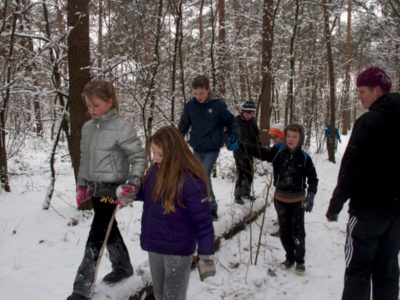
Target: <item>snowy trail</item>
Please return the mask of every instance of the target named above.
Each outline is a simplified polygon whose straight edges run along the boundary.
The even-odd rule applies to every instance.
[[[0,280],[0,299],[16,300],[23,299],[64,299],[71,293],[74,276],[83,254],[83,250],[91,222],[91,212],[78,212],[74,205],[74,185],[73,176],[68,162],[57,162],[57,171],[56,192],[49,211],[43,211],[41,207],[48,183],[47,158],[42,145],[38,145],[33,151],[24,154],[27,162],[23,167],[29,174],[12,177],[12,194],[0,193]],[[327,223],[324,216],[335,182],[345,141],[339,147],[337,156],[339,162],[335,165],[328,162],[325,154],[313,155],[320,182],[313,212],[306,215],[306,261],[307,273],[301,278],[290,271],[282,271],[276,266],[285,256],[278,238],[269,235],[276,229],[272,222],[276,217],[273,205],[267,208],[266,224],[262,236],[262,244],[257,265],[251,265],[249,252],[251,237],[254,256],[261,218],[242,232],[229,240],[222,240],[220,251],[216,253],[217,265],[217,275],[200,282],[197,270],[192,271],[188,294],[188,299],[295,299],[338,299],[343,285],[342,280],[344,267],[343,250],[345,235],[346,211],[342,212],[338,223]],[[147,253],[141,250],[139,245],[141,202],[118,212],[117,219],[129,251],[136,275],[111,289],[100,282],[102,277],[111,269],[106,255],[102,261],[99,272],[94,300],[109,299],[126,299],[132,290],[136,290],[150,281],[147,259]],[[233,182],[231,178],[233,158],[230,152],[222,152],[220,160],[220,174],[225,176],[212,180],[219,204],[220,221],[214,223],[217,235],[221,233],[233,222],[248,212],[250,205],[241,206],[233,203]],[[266,182],[266,176],[256,178],[254,186],[256,195],[260,196],[255,206],[262,207]],[[72,217],[80,221],[77,226],[66,226]],[[9,168],[17,173],[20,163],[16,161]],[[105,291],[111,298],[105,297]]]

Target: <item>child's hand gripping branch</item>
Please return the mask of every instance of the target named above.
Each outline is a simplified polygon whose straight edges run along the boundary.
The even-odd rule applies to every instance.
[[[119,207],[120,208],[124,207],[128,205],[135,200],[137,192],[139,190],[137,186],[132,184],[122,184],[117,187],[116,192],[117,199],[117,203]]]

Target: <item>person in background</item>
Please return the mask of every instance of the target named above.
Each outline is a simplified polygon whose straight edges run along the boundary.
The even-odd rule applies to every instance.
[[[234,154],[236,169],[236,179],[234,193],[235,198],[234,202],[243,205],[245,200],[254,201],[255,199],[253,195],[251,195],[251,188],[254,174],[253,167],[253,157],[247,153],[245,151],[244,147],[240,147]],[[255,119],[256,104],[253,100],[248,100],[243,102],[240,108],[240,114],[235,117],[238,129],[240,144],[249,144],[257,147],[261,147],[260,136],[260,132]]]
[[[326,215],[328,221],[337,221],[340,212],[345,202],[349,199],[349,220],[347,226],[347,235],[345,247],[345,255],[346,265],[342,300],[354,299],[365,300],[399,300],[399,273],[398,258],[400,246],[400,192],[399,181],[400,157],[398,153],[400,148],[399,136],[400,130],[400,93],[390,93],[391,85],[391,80],[383,68],[373,66],[365,69],[358,74],[356,81],[359,99],[364,108],[369,110],[356,120],[346,149],[342,159],[336,188],[334,190]],[[388,141],[390,145],[384,146],[377,141]]]
[[[340,134],[338,128],[335,128],[334,139],[335,148],[334,146],[334,148],[336,152],[338,142],[341,143],[341,139]],[[327,147],[330,141],[330,130],[331,126],[327,124],[325,126],[325,138],[327,145]]]
[[[308,154],[302,150],[302,146],[304,139],[304,127],[298,124],[291,124],[286,127],[284,132],[286,144],[282,147],[275,146],[271,148],[266,148],[256,149],[253,147],[248,147],[248,151],[261,160],[266,160],[273,163],[274,184],[275,188],[274,202],[278,217],[280,232],[280,239],[286,253],[286,259],[279,265],[283,269],[290,269],[296,262],[295,269],[296,273],[300,275],[304,274],[305,270],[305,237],[304,212],[311,212],[313,207],[315,194],[317,192],[318,180],[317,174],[312,159]]]
[[[171,126],[166,126],[159,129],[149,140],[153,163],[146,173],[143,184],[136,198],[143,201],[143,212],[141,222],[141,232],[140,241],[142,249],[148,252],[148,257],[152,279],[154,293],[156,300],[185,300],[187,291],[192,261],[192,256],[196,249],[200,259],[198,267],[207,266],[207,268],[199,268],[201,279],[216,273],[212,256],[214,252],[214,232],[207,186],[207,176],[201,163],[193,154],[177,129]]]
[[[211,173],[213,166],[217,159],[221,148],[224,144],[224,140],[227,145],[228,150],[235,151],[239,149],[239,142],[234,115],[227,109],[224,99],[212,92],[210,85],[209,80],[206,76],[200,75],[193,79],[192,84],[192,92],[193,96],[186,104],[182,115],[178,127],[182,134],[186,134],[190,132],[189,144],[193,149],[195,155],[203,165],[206,171],[208,178],[208,185],[211,198],[210,207],[214,221],[218,220],[218,208],[211,182]]]
[[[105,80],[95,79],[88,83],[85,87],[82,95],[89,113],[92,119],[83,125],[80,147],[81,154],[77,185],[76,199],[78,206],[91,198],[93,205],[94,215],[86,245],[83,259],[78,269],[73,287],[73,292],[66,300],[72,300],[87,299],[91,296],[99,253],[104,241],[109,224],[112,219],[117,204],[124,206],[128,204],[125,200],[117,203],[116,190],[119,186],[124,185],[123,191],[133,199],[140,186],[146,163],[145,153],[136,131],[127,121],[123,120],[119,114],[118,100],[113,85]],[[104,277],[103,281],[109,284],[118,282],[132,275],[133,271],[128,252],[115,220],[114,219],[106,246],[108,250],[112,266],[112,271]]]

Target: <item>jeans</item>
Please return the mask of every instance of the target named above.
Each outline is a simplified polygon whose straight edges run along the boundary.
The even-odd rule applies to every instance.
[[[203,166],[206,172],[208,179],[208,186],[209,192],[211,197],[210,208],[213,211],[217,211],[218,207],[212,187],[211,177],[211,173],[213,166],[215,163],[219,155],[219,151],[204,152],[202,151],[194,151],[194,155],[199,159]]]

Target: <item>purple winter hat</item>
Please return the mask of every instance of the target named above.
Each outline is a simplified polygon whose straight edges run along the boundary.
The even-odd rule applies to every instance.
[[[381,87],[384,92],[389,92],[391,88],[392,84],[391,78],[390,78],[382,68],[376,66],[372,66],[365,69],[357,76],[357,80],[356,81],[357,87],[362,86],[374,87],[377,86]]]

